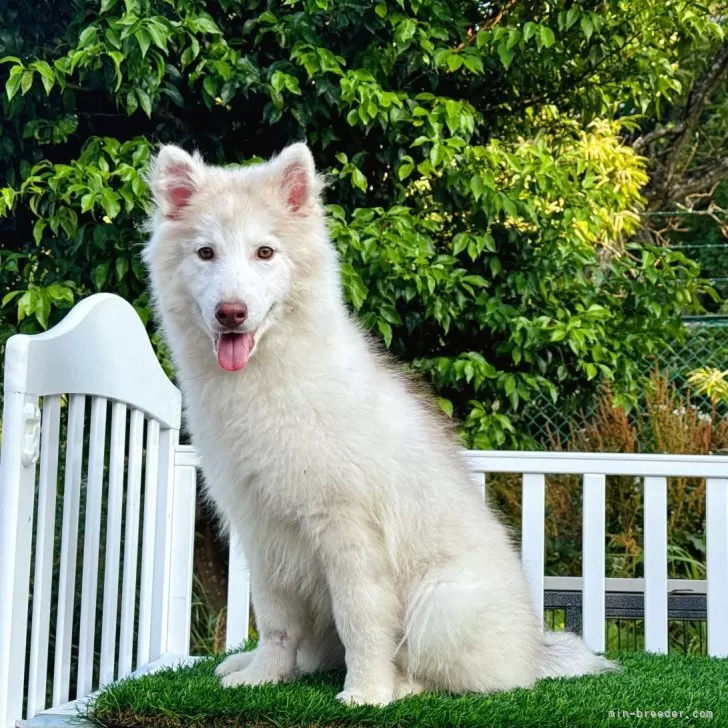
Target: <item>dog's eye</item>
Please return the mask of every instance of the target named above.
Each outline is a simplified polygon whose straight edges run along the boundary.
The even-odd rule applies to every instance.
[[[269,246],[260,246],[257,251],[257,257],[262,260],[269,260],[273,256],[275,251]]]
[[[212,248],[208,246],[200,247],[197,252],[198,256],[201,260],[208,261],[214,258],[214,252]]]

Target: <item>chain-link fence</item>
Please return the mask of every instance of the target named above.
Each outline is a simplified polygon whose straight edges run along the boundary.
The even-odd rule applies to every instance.
[[[684,344],[677,343],[672,347],[663,351],[656,359],[645,362],[645,374],[649,373],[656,365],[660,371],[669,375],[670,379],[680,391],[686,392],[688,374],[696,369],[704,367],[713,367],[723,370],[728,369],[728,316],[711,316],[686,320],[687,336]],[[547,449],[557,443],[566,446],[570,438],[570,425],[590,415],[593,410],[587,406],[585,411],[569,415],[561,402],[553,403],[547,396],[533,401],[524,409],[521,422],[524,433],[531,437],[540,446]],[[709,412],[710,406],[706,398],[691,393],[691,402]]]

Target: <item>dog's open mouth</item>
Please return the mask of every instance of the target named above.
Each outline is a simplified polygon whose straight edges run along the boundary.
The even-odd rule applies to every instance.
[[[237,371],[243,369],[247,364],[251,353],[255,344],[255,332],[247,332],[245,333],[227,333],[219,335],[215,337],[215,350],[219,366],[226,371]]]

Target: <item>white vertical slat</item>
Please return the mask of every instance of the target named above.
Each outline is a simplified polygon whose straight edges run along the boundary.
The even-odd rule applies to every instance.
[[[0,724],[4,728],[12,726],[21,718],[24,689],[27,624],[35,491],[35,459],[27,460],[32,454],[32,439],[28,437],[35,425],[32,421],[40,415],[37,398],[28,396],[19,391],[8,388],[11,376],[6,368],[3,420],[2,458],[0,462]],[[17,370],[22,370],[28,361],[18,357]]]
[[[177,655],[188,655],[190,648],[192,577],[196,500],[196,468],[192,466],[176,466],[175,473],[173,495],[173,511],[171,548],[174,555],[174,567],[171,572],[170,581],[168,638],[167,650]]]
[[[728,478],[707,478],[706,483],[706,530],[707,552],[707,649],[710,656],[728,658]]]
[[[644,482],[644,566],[645,588],[645,647],[647,651],[658,653],[667,653],[668,649],[667,571],[667,479],[663,477],[645,477]]]
[[[168,650],[169,594],[171,563],[172,554],[171,549],[173,502],[173,482],[175,467],[174,461],[176,448],[178,443],[179,430],[165,429],[160,432],[156,520],[155,531],[154,574],[153,583],[150,658],[155,659]]]
[[[474,486],[479,493],[484,499],[485,493],[485,474],[480,471],[471,470],[471,475],[470,473],[471,480]]]
[[[149,419],[147,426],[144,495],[144,506],[142,544],[137,651],[137,668],[149,663],[150,657],[153,585],[154,571],[155,536],[155,517],[157,506],[157,489],[159,453],[159,435],[160,429],[158,420]]]
[[[61,396],[46,396],[43,401],[41,451],[37,519],[33,605],[28,688],[27,713],[28,719],[46,708],[46,692],[49,643],[54,538],[55,534],[55,512],[57,496],[57,485],[60,436],[60,416]]]
[[[593,651],[603,652],[605,648],[605,499],[606,493],[605,476],[601,474],[585,474],[583,478],[583,546],[582,567],[583,589],[583,639]]]
[[[89,451],[86,491],[86,513],[84,535],[83,565],[79,639],[79,649],[76,698],[84,697],[92,691],[94,659],[94,645],[96,621],[96,614],[102,498],[104,482],[104,465],[107,400],[99,397],[93,397],[92,404],[90,426]]]
[[[250,576],[249,567],[240,540],[235,532],[231,528],[230,539],[227,612],[226,649],[230,650],[239,647],[247,640],[249,632],[250,590]]]
[[[114,670],[118,608],[119,573],[123,486],[126,427],[126,406],[116,401],[112,406],[107,514],[102,626],[99,684],[104,685],[114,680]]]
[[[84,437],[85,395],[74,394],[69,396],[69,407],[66,448],[63,519],[55,650],[53,696],[53,705],[69,701],[71,647],[75,589],[75,578],[78,534],[80,493]]]
[[[545,477],[541,474],[524,474],[522,484],[522,531],[521,558],[540,625],[543,627],[544,593],[545,487]]]
[[[138,564],[139,528],[143,447],[144,414],[135,408],[130,417],[128,467],[127,474],[125,531],[120,633],[119,638],[119,657],[117,678],[123,678],[131,672],[132,666],[136,595]]]

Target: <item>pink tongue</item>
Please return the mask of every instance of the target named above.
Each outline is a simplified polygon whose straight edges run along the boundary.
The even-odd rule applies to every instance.
[[[254,344],[254,333],[243,333],[241,334],[225,334],[220,337],[217,353],[218,361],[219,366],[228,371],[237,371],[244,368],[247,364],[249,356]]]

